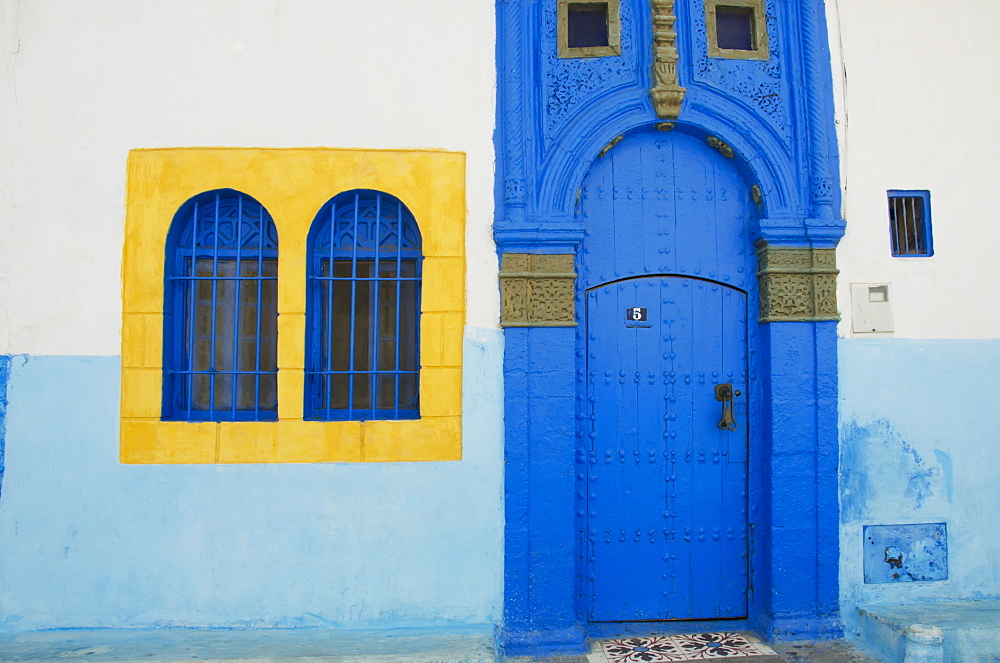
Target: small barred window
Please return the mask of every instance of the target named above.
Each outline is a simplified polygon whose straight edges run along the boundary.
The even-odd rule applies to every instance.
[[[931,229],[930,194],[927,190],[908,191],[891,189],[888,193],[888,204],[891,246],[892,255],[897,257],[912,256],[933,256],[933,251]]]

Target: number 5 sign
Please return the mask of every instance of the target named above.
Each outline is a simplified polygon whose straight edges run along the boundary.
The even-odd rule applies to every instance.
[[[645,322],[647,319],[647,308],[643,307],[631,307],[626,309],[626,322]]]

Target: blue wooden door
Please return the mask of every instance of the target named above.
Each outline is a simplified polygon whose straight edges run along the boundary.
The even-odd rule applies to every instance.
[[[646,276],[619,281],[589,289],[586,299],[586,353],[590,428],[587,491],[588,614],[591,621],[624,621],[745,617],[747,601],[747,300],[745,291],[712,281],[680,276]],[[719,428],[725,403],[716,399],[716,384],[732,384],[735,431]]]

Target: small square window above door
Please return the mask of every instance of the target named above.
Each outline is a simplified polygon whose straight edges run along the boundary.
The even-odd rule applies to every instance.
[[[621,54],[620,39],[621,26],[619,0],[558,0],[558,52],[560,58],[580,58],[616,56]]]
[[[708,56],[716,58],[766,60],[770,58],[764,0],[705,0],[706,22],[706,29],[708,45]]]

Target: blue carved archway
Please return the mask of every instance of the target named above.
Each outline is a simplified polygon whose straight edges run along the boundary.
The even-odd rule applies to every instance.
[[[735,250],[748,260],[751,362],[758,381],[753,445],[757,466],[750,483],[754,587],[746,617],[711,627],[753,628],[767,637],[829,637],[840,633],[837,612],[837,486],[835,246],[841,235],[831,86],[822,0],[766,0],[769,59],[734,61],[707,57],[704,0],[621,0],[621,57],[563,60],[557,52],[555,2],[498,1],[498,56],[497,207],[494,233],[500,252],[505,334],[506,500],[505,612],[503,634],[508,653],[581,649],[583,638],[611,631],[587,615],[580,525],[581,407],[583,292],[591,286],[589,251],[596,250],[585,215],[588,177],[619,150],[656,133],[699,144],[703,160],[724,163],[744,182],[756,207]],[[677,73],[686,93],[677,118],[658,118],[648,95],[653,82],[652,13],[672,4],[676,16]],[[614,632],[650,630],[649,623],[616,623]],[[635,181],[643,180],[655,166],[642,166]],[[652,264],[642,274],[664,273]]]

